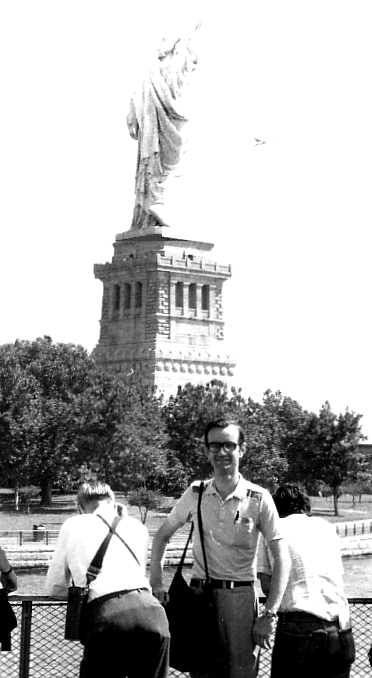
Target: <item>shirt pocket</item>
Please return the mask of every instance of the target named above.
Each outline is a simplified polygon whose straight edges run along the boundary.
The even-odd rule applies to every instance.
[[[247,516],[243,515],[240,519],[234,522],[234,545],[249,545],[252,539],[252,534],[254,526],[254,521],[252,517]]]

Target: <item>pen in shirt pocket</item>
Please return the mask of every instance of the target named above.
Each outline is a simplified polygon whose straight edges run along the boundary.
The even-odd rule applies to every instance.
[[[235,516],[234,523],[240,522],[239,521],[239,511],[238,509]]]

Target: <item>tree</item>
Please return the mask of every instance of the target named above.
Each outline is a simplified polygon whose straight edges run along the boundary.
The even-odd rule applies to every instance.
[[[35,424],[38,415],[40,391],[37,381],[32,375],[25,374],[17,362],[13,353],[0,347],[0,450],[2,463],[0,469],[1,477],[6,483],[10,480],[14,488],[14,497],[15,509],[18,510],[19,504],[19,490],[21,485],[30,483],[32,460],[34,450]]]
[[[335,515],[339,516],[338,503],[342,485],[349,480],[355,480],[361,472],[365,470],[366,462],[362,455],[358,452],[358,442],[366,437],[362,434],[360,422],[362,415],[351,412],[347,409],[344,414],[340,413],[337,417],[332,411],[328,401],[321,408],[318,419],[312,448],[305,449],[304,455],[307,469],[313,479],[323,480],[332,490],[333,496]]]
[[[170,445],[161,409],[163,400],[157,394],[155,389],[137,379],[123,381],[119,378],[108,376],[103,373],[92,389],[87,390],[82,400],[82,410],[86,417],[83,428],[84,433],[80,446],[82,457],[97,474],[118,489],[128,490],[143,489],[179,493],[185,486],[185,474]]]
[[[203,435],[207,422],[223,416],[240,420],[244,417],[244,408],[246,404],[240,390],[233,389],[229,390],[225,383],[215,380],[205,385],[194,385],[190,383],[178,388],[177,394],[169,399],[163,408],[163,415],[170,441],[170,445],[179,461],[183,467],[187,484],[198,478],[206,478],[211,474],[210,466],[205,454]]]
[[[7,344],[0,347],[0,418],[1,448],[4,462],[2,472],[17,490],[21,483],[25,485],[32,483],[40,485],[43,505],[51,502],[51,485],[58,480],[59,475],[73,468],[76,443],[81,426],[78,403],[80,396],[94,381],[98,368],[82,347],[69,344],[53,344],[49,337],[32,341],[17,341],[13,344]]]
[[[145,524],[147,516],[149,510],[159,509],[163,503],[162,496],[159,492],[142,488],[139,489],[130,492],[128,496],[128,501],[131,506],[136,506],[139,510],[142,523]]]
[[[247,452],[241,460],[241,470],[251,481],[262,485],[268,489],[273,490],[284,477],[288,464],[283,449],[283,441],[285,429],[279,415],[279,411],[282,406],[282,397],[280,392],[274,393],[267,391],[264,395],[262,404],[249,399],[245,411],[245,418],[242,423],[247,435]]]
[[[204,386],[188,384],[178,389],[177,395],[170,399],[163,409],[171,444],[186,472],[188,483],[198,478],[209,477],[211,468],[205,454],[203,434],[208,421],[222,417],[234,420],[241,425],[247,436],[247,452],[242,459],[241,464],[242,473],[246,472],[250,480],[261,484],[268,488],[273,488],[282,479],[287,467],[287,462],[281,448],[284,428],[277,415],[277,410],[282,400],[281,394],[266,393],[262,404],[256,403],[250,397],[247,401],[242,395],[241,389],[229,388],[222,382],[215,380]]]

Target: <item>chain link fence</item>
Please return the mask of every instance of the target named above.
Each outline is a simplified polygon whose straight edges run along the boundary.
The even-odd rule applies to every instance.
[[[11,601],[17,617],[18,627],[13,631],[11,651],[0,651],[0,675],[9,678],[56,678],[62,675],[66,678],[76,678],[79,674],[79,666],[82,654],[82,648],[79,642],[64,641],[64,629],[66,609],[66,601],[52,601],[44,597],[17,596]],[[368,661],[367,653],[372,641],[372,598],[351,598],[349,601],[351,609],[354,634],[356,645],[356,659],[351,672],[352,678],[371,677],[372,671]],[[270,678],[270,651],[262,650],[260,661],[259,678]],[[189,676],[170,668],[169,674],[170,678]],[[262,608],[264,599],[259,599]]]

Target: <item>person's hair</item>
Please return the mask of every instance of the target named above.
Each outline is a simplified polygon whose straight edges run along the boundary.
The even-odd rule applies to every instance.
[[[113,503],[115,503],[115,497],[114,493],[108,484],[97,481],[92,482],[86,482],[82,484],[78,491],[77,496],[77,506],[84,506],[88,503],[94,501],[110,500]]]
[[[273,499],[280,517],[286,517],[292,514],[301,513],[310,514],[311,510],[311,503],[306,491],[302,489],[296,484],[288,483],[289,484],[284,484],[278,487],[273,494]]]
[[[238,429],[239,433],[238,444],[240,445],[245,442],[245,436],[244,432],[242,428],[235,420],[221,417],[217,419],[208,423],[205,430],[204,437],[206,446],[208,446],[208,435],[211,429],[215,428],[224,429],[230,425],[234,425]]]

